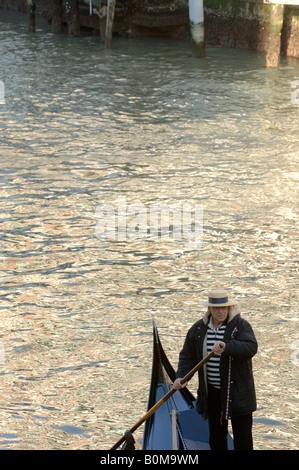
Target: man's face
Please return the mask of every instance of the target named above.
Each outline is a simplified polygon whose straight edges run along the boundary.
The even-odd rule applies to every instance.
[[[229,307],[227,306],[225,307],[209,307],[209,309],[211,313],[214,325],[216,326],[224,322],[227,317]]]

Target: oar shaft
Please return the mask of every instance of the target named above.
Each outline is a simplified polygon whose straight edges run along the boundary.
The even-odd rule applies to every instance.
[[[145,421],[163,404],[178,390],[172,388],[142,417],[130,430],[131,434]],[[197,371],[215,354],[212,352],[199,362],[185,377],[180,380],[182,385],[190,380]],[[125,436],[123,436],[111,447],[111,451],[117,449],[125,440]]]
[[[203,359],[181,380],[181,384],[185,384],[184,383],[189,381],[198,370],[214,355],[214,353],[213,351],[210,353]]]
[[[161,398],[147,413],[130,429],[131,434],[132,433],[145,421],[163,404],[177,391],[175,389],[171,389],[168,393]],[[110,450],[114,450],[122,444],[125,440],[125,436],[123,436]]]

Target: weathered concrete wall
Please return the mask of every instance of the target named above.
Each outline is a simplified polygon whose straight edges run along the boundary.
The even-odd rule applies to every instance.
[[[205,38],[207,45],[216,45],[265,51],[269,59],[280,54],[299,58],[299,5],[272,5],[266,0],[204,0],[204,12]],[[114,25],[114,32],[122,36],[137,37],[165,36],[186,39],[190,39],[190,30],[188,8],[188,0],[117,0]],[[100,21],[98,15],[89,16],[89,7],[81,2],[80,9],[80,25],[98,31],[100,30]],[[51,21],[52,15],[52,0],[36,0],[37,6],[37,13],[46,17]],[[21,11],[26,11],[26,0],[0,0],[0,8],[9,8]],[[99,3],[95,2],[94,6]],[[102,4],[106,2],[102,0]]]
[[[281,48],[282,54],[293,57],[299,57],[299,5],[295,6],[285,6],[284,22],[282,30],[281,43]]]
[[[205,24],[206,40],[213,45],[220,45],[258,50],[267,52],[271,49],[279,49],[283,54],[295,57],[299,57],[299,5],[290,6],[288,5],[264,3],[264,0],[205,0]]]

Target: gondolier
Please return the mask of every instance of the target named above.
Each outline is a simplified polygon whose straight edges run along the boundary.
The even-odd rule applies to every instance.
[[[207,354],[213,350],[214,356],[198,371],[199,383],[196,407],[204,419],[208,418],[210,434],[210,450],[227,450],[228,420],[231,420],[233,433],[235,450],[253,450],[252,429],[252,414],[256,409],[256,401],[254,381],[252,370],[252,357],[257,353],[257,342],[251,325],[240,314],[240,304],[235,300],[229,300],[227,291],[220,289],[215,289],[208,293],[208,301],[204,303],[208,308],[202,319],[198,320],[189,330],[186,336],[184,344],[179,356],[179,363],[173,387],[179,389],[185,386],[180,383],[181,379]]]

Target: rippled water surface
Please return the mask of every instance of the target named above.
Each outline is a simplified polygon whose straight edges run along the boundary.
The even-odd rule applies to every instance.
[[[164,39],[114,39],[113,51],[105,51],[98,37],[85,34],[73,40],[65,34],[54,36],[45,22],[39,21],[36,35],[27,33],[26,15],[0,11],[0,78],[5,85],[5,104],[0,105],[1,125],[1,281],[0,285],[1,333],[0,448],[5,449],[109,449],[146,411],[152,361],[152,319],[156,321],[164,347],[174,367],[187,330],[204,312],[200,304],[210,287],[223,284],[241,302],[243,314],[253,326],[259,343],[259,351],[254,361],[258,408],[254,416],[254,436],[256,449],[293,449],[298,447],[298,225],[298,105],[291,101],[291,82],[299,78],[299,61],[282,57],[278,70],[265,70],[262,53],[209,47],[205,61],[190,57],[189,43]],[[203,205],[203,244],[192,248],[182,240],[145,238],[101,239],[96,236],[97,208],[103,201],[114,206],[121,196],[130,204]],[[136,439],[142,439],[141,427],[135,434]]]

